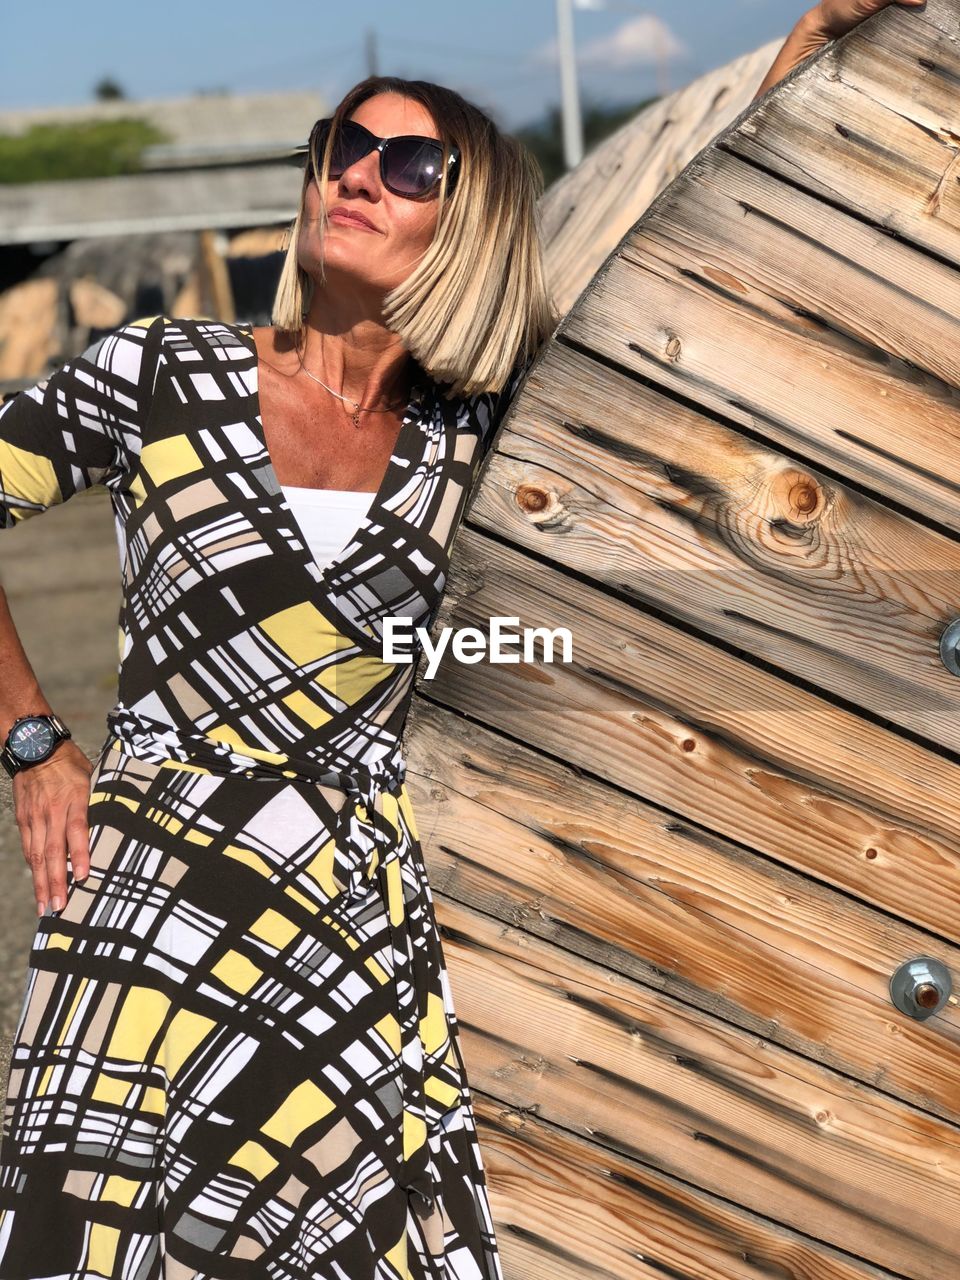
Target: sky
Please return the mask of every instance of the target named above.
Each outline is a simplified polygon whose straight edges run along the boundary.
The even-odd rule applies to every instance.
[[[82,6],[71,0],[4,5],[0,59],[0,109],[78,104],[92,100],[94,84],[107,75],[120,83],[128,98],[174,97],[219,89],[239,93],[316,88],[334,105],[346,90],[369,73],[367,46],[372,38],[379,73],[434,80],[457,90],[492,114],[502,128],[513,129],[540,118],[559,98],[555,0],[454,0],[282,0],[274,5],[258,0],[166,0],[159,6],[132,0],[102,0]],[[677,87],[775,38],[785,38],[807,5],[776,0],[589,0],[593,7],[573,11],[581,100],[609,105],[633,102]]]

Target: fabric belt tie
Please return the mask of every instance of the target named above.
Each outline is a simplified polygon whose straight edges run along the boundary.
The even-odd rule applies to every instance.
[[[411,940],[399,866],[392,886],[400,901],[391,900],[390,866],[400,858],[397,835],[383,812],[383,795],[396,793],[403,784],[406,770],[402,762],[395,778],[384,781],[370,774],[337,773],[336,785],[345,791],[352,803],[362,806],[372,846],[366,859],[356,858],[351,866],[347,891],[352,898],[368,893],[371,879],[375,877],[390,932],[400,1045],[399,1082],[401,1100],[398,1160],[401,1172],[397,1182],[410,1194],[419,1194],[429,1212],[436,1202],[435,1174],[427,1140],[423,1046],[420,1036],[421,1011],[416,970],[416,953]],[[407,1124],[406,1113],[414,1125],[423,1125],[423,1141],[408,1155],[405,1151]]]
[[[199,733],[186,733],[145,718],[118,704],[107,716],[109,735],[103,749],[112,748],[157,765],[169,760],[198,765],[216,775],[288,780],[332,787],[346,793],[348,801],[340,812],[349,820],[339,825],[336,855],[349,861],[344,892],[359,901],[376,884],[390,936],[399,1038],[398,1085],[401,1099],[399,1132],[397,1136],[397,1182],[409,1195],[419,1195],[430,1213],[437,1200],[437,1174],[428,1141],[423,1045],[420,1036],[421,1010],[416,968],[418,954],[412,943],[399,867],[400,853],[397,835],[383,812],[383,795],[399,795],[406,777],[406,765],[399,747],[374,770],[357,766],[346,770],[314,758],[286,759],[281,763],[258,760]],[[422,1140],[408,1155],[405,1150],[408,1124],[422,1130]],[[367,849],[352,837],[352,826],[366,827]],[[395,898],[391,904],[391,867],[396,861]],[[351,811],[357,805],[362,811],[362,819]]]

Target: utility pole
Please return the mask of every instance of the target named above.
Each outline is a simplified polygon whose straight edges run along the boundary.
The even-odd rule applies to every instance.
[[[583,157],[583,136],[577,77],[573,22],[573,0],[556,0],[557,32],[560,68],[564,153],[565,164],[569,170],[576,167]]]
[[[376,33],[373,28],[368,28],[366,32],[365,46],[366,50],[367,73],[370,77],[378,75],[378,61],[377,54]]]
[[[669,95],[669,74],[668,53],[663,29],[658,25],[655,30],[656,60],[658,93],[661,98]]]
[[[556,0],[559,56],[560,60],[565,164],[572,169],[583,157],[582,121],[578,94],[572,8],[597,11],[645,12],[644,6],[633,0]],[[669,92],[669,55],[666,32],[660,23],[654,19],[653,36],[654,50],[659,96],[666,96]]]

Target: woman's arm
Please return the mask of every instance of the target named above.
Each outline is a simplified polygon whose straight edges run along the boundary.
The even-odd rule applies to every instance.
[[[89,831],[87,814],[92,766],[76,743],[69,739],[58,746],[47,761],[15,774],[12,783],[15,811],[24,857],[32,873],[38,916],[43,914],[48,901],[56,912],[66,904],[66,869],[68,853],[74,878],[82,881],[89,872]],[[0,742],[4,742],[15,720],[20,716],[53,712],[41,689],[18,634],[4,592],[0,586]]]
[[[98,483],[123,491],[137,467],[161,353],[165,319],[160,316],[133,321],[109,333],[39,383],[0,403],[0,539],[6,540],[6,531]],[[66,904],[68,853],[75,880],[84,879],[89,869],[87,814],[92,767],[78,745],[67,739],[43,763],[18,771],[13,778],[13,799],[25,857],[33,877],[38,914],[44,914],[48,901],[55,912]],[[0,744],[4,743],[16,717],[50,711],[22,645],[0,588]]]
[[[845,34],[866,18],[893,3],[898,3],[919,8],[926,0],[821,0],[818,4],[802,14],[795,24],[754,96],[755,101],[796,66],[827,43]]]

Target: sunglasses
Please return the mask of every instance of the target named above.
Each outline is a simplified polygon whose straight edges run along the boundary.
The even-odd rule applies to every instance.
[[[413,135],[401,135],[380,139],[356,121],[343,120],[334,139],[329,174],[331,179],[338,179],[345,170],[375,149],[379,154],[381,180],[386,188],[398,196],[410,198],[424,195],[440,182],[443,163],[443,144],[436,139]],[[332,119],[320,119],[314,125],[307,145],[296,149],[298,155],[306,154],[308,166],[313,170],[310,162],[311,146],[315,139],[318,157],[322,155],[332,124]],[[447,195],[453,194],[460,161],[459,148],[451,146],[447,163]]]

